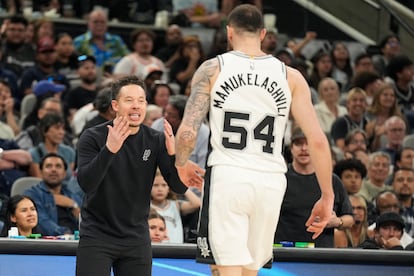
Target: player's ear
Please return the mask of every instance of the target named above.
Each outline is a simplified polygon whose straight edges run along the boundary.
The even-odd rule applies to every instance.
[[[265,28],[263,28],[262,30],[261,28],[260,35],[260,41],[263,41],[264,37],[265,39],[266,33],[267,32]]]

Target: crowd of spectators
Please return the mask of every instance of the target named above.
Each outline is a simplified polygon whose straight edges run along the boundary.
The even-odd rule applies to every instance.
[[[262,1],[181,1],[177,0],[139,1],[121,1],[112,7],[113,1],[66,1],[50,0],[30,7],[31,14],[52,12],[62,17],[84,18],[87,22],[87,31],[78,36],[56,32],[53,21],[47,17],[32,18],[25,13],[27,1],[8,1],[5,9],[11,15],[4,19],[1,26],[0,69],[0,202],[5,209],[13,182],[23,176],[39,176],[43,181],[23,197],[11,197],[8,217],[0,217],[0,226],[17,224],[18,218],[15,214],[18,204],[26,204],[30,214],[32,223],[39,222],[36,229],[44,234],[62,234],[76,229],[82,193],[76,181],[76,142],[84,129],[114,118],[114,112],[111,107],[111,93],[108,87],[112,80],[131,74],[143,79],[147,87],[148,108],[145,123],[162,132],[164,118],[171,124],[174,134],[180,124],[187,98],[191,90],[191,79],[198,66],[207,59],[227,51],[226,34],[222,31],[226,16],[233,6],[243,2],[254,3],[262,9]],[[342,183],[340,209],[337,205],[329,231],[329,241],[320,244],[331,247],[375,247],[391,249],[408,247],[414,236],[414,144],[409,139],[414,133],[414,66],[412,61],[400,52],[400,38],[394,34],[386,35],[378,44],[379,53],[360,52],[353,59],[345,42],[336,41],[316,52],[309,59],[302,54],[303,48],[317,38],[317,32],[310,31],[301,39],[290,39],[283,45],[279,44],[277,31],[270,28],[262,43],[263,52],[277,57],[300,71],[308,82],[318,119],[331,144],[336,184]],[[158,199],[153,195],[153,209],[152,217],[163,233],[153,241],[166,242],[173,240],[193,242],[196,229],[198,201],[193,197],[191,208],[184,208],[189,198]],[[288,190],[304,194],[302,187],[312,173],[311,159],[307,164],[297,163],[306,153],[306,142],[291,140],[295,122],[291,121],[285,135],[285,156],[289,168],[288,176],[295,178]],[[165,42],[155,50],[154,45],[156,36],[151,27],[131,30],[129,43],[119,35],[108,31],[109,20],[126,21],[154,25],[158,11],[169,11],[171,24],[165,28]],[[204,125],[191,159],[204,168],[208,150],[208,127]],[[183,227],[177,239],[173,239],[173,232],[168,233],[172,221],[157,214],[167,205],[176,206],[175,212],[180,214]],[[216,28],[211,48],[205,50],[198,35],[184,35],[182,27]],[[385,192],[393,192],[398,201],[398,208],[387,208],[382,212],[379,205]],[[46,193],[55,205],[46,211],[44,204],[33,191]],[[288,214],[299,199],[289,192],[289,200],[282,211]],[[63,163],[56,168],[45,167],[49,158]],[[49,169],[59,176],[58,186],[51,184]],[[398,243],[389,232],[399,232],[405,240]],[[305,241],[302,234],[288,236],[291,241]],[[380,216],[393,211],[397,216]],[[200,197],[200,191],[194,190],[194,197]],[[390,239],[388,244],[375,242]],[[52,224],[54,229],[45,229]]]

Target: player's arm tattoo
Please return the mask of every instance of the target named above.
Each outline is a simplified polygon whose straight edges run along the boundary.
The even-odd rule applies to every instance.
[[[176,151],[176,165],[184,165],[194,148],[196,143],[196,138],[200,127],[209,109],[210,103],[210,99],[211,79],[214,75],[218,67],[218,63],[217,58],[204,62],[196,72],[193,77],[190,96],[187,103],[183,119],[181,123],[181,127],[183,130],[176,139],[178,140]]]

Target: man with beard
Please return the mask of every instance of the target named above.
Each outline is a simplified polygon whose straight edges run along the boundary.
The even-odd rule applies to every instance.
[[[98,92],[96,80],[97,78],[96,59],[92,56],[86,55],[82,55],[78,57],[79,66],[78,64],[78,72],[81,82],[79,86],[69,91],[65,97],[64,100],[65,111],[68,112],[70,119],[76,111],[87,104],[92,103],[95,99]]]
[[[413,198],[414,192],[414,173],[413,169],[409,168],[401,168],[395,171],[392,185],[394,191],[397,195],[399,199],[401,206],[401,214],[404,220],[405,224],[405,229],[408,234],[414,237],[414,202]]]
[[[287,188],[282,204],[279,222],[275,237],[275,243],[279,243],[284,241],[297,242],[308,242],[315,243],[315,247],[326,247],[330,248],[334,247],[334,228],[343,229],[351,227],[354,222],[353,217],[353,210],[346,191],[339,178],[333,174],[332,182],[335,198],[331,217],[326,227],[320,236],[313,241],[311,232],[306,231],[305,223],[311,212],[313,206],[320,196],[321,193],[316,176],[314,167],[311,160],[307,139],[302,131],[298,127],[292,131],[291,143],[292,163],[288,165],[288,170],[286,174],[287,182]]]
[[[43,235],[50,235],[54,236],[66,234],[73,234],[73,230],[78,230],[78,221],[80,210],[81,199],[77,195],[72,193],[63,182],[66,175],[67,164],[61,156],[55,153],[47,153],[42,159],[40,163],[40,168],[43,181],[25,191],[24,194],[30,196],[36,203],[40,228]]]

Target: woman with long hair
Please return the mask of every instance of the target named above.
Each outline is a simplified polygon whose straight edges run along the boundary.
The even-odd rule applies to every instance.
[[[365,200],[362,196],[356,195],[349,195],[349,199],[351,203],[353,210],[354,222],[355,222],[351,228],[344,229],[342,230],[336,229],[334,235],[334,241],[335,247],[340,248],[354,248],[364,241],[368,238],[368,216],[367,205]]]
[[[37,224],[38,226],[38,219],[37,210],[36,206],[34,202],[30,197],[23,195],[16,195],[9,198],[7,206],[7,211],[5,224],[2,231],[0,236],[4,237],[8,235],[8,231],[12,227],[17,227],[19,236],[28,236],[35,233],[38,233]]]

